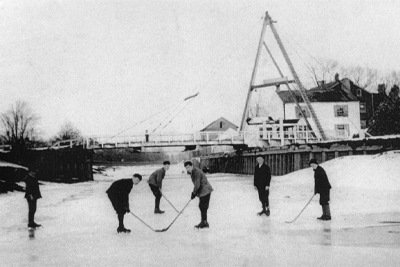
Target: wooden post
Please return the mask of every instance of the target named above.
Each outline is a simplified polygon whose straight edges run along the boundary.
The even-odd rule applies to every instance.
[[[322,151],[322,162],[328,161],[327,160],[327,156],[326,151]]]
[[[283,119],[281,118],[279,119],[280,125],[280,132],[281,146],[284,146],[284,136],[283,123]]]
[[[253,69],[251,78],[247,95],[244,111],[242,117],[242,119],[240,129],[242,131],[244,131],[244,127],[246,122],[249,106],[250,101],[253,88],[252,87],[255,80],[258,66],[259,62],[260,55],[265,34],[265,30],[269,21],[267,16],[264,17],[264,22],[262,27],[261,34],[258,47],[256,56]]]

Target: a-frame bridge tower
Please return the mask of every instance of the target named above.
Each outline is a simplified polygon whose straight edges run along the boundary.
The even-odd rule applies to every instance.
[[[240,128],[243,132],[245,129],[245,125],[249,118],[249,108],[252,95],[255,89],[276,86],[285,85],[296,103],[303,118],[304,118],[309,129],[312,130],[316,137],[321,140],[327,140],[325,133],[306,93],[306,90],[302,84],[285,48],[277,31],[274,25],[275,21],[273,21],[268,12],[266,12],[262,29],[255,61],[253,70],[248,91]],[[271,58],[273,63],[280,75],[280,77],[264,81],[262,84],[255,84],[256,76],[259,66],[260,57],[262,49],[266,49],[266,50]],[[270,28],[282,54],[293,79],[291,80],[285,77],[272,54],[265,41],[265,34],[268,27]],[[298,90],[305,104],[310,112],[310,116],[316,126],[315,129],[313,129],[299,104],[293,94],[293,90]],[[298,87],[292,90],[289,86],[290,83],[295,83]]]

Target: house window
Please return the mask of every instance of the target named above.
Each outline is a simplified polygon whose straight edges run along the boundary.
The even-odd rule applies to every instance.
[[[306,117],[307,118],[311,117],[310,116],[310,113],[307,107],[303,106],[301,106],[301,109],[303,113]],[[297,118],[301,118],[302,116],[302,115],[298,106],[295,106],[296,119]]]
[[[220,128],[222,128],[223,122],[221,120],[220,124]]]
[[[361,89],[357,89],[357,97],[362,97],[362,90]]]
[[[366,103],[362,102],[360,102],[360,113],[366,113]]]
[[[348,106],[346,105],[335,105],[334,107],[335,117],[348,117]]]
[[[360,121],[361,125],[361,129],[366,129],[367,127],[367,125],[366,120],[362,120]]]
[[[339,137],[348,137],[349,135],[349,125],[347,124],[337,124],[336,126],[335,124],[335,128],[336,136]]]

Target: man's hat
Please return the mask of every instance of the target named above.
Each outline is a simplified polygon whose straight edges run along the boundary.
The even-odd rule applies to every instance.
[[[316,159],[314,158],[309,161],[309,165],[313,164],[317,164],[318,166],[318,163]]]

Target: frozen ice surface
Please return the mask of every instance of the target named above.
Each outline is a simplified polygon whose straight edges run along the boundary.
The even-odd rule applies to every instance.
[[[273,177],[270,197],[271,217],[260,217],[255,214],[261,209],[257,194],[252,185],[252,175],[217,174],[207,175],[215,190],[212,194],[208,216],[211,228],[204,230],[195,230],[193,226],[199,223],[198,199],[193,200],[168,231],[160,233],[153,232],[130,214],[125,215],[125,226],[133,231],[129,234],[116,234],[117,218],[105,192],[114,180],[130,177],[137,172],[144,175],[143,181],[132,189],[130,196],[131,211],[155,229],[162,229],[169,225],[177,214],[163,198],[160,207],[167,212],[162,215],[154,215],[154,198],[146,181],[151,172],[160,166],[132,166],[109,168],[101,175],[96,173],[94,182],[71,184],[44,183],[41,187],[43,198],[39,200],[36,221],[44,226],[31,232],[27,228],[27,204],[21,192],[0,195],[0,266],[309,266],[400,266],[400,260],[400,164],[400,153],[395,151],[381,155],[353,156],[332,160],[322,164],[326,171],[333,187],[331,194],[331,208],[333,220],[329,222],[322,222],[315,219],[322,214],[317,195],[296,222],[289,224],[284,222],[294,218],[312,196],[313,190],[313,172],[310,168],[280,177]],[[190,177],[185,173],[182,164],[170,166],[163,184],[163,190],[168,199],[180,210],[188,201],[192,188]]]

